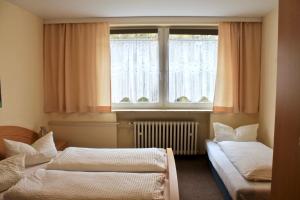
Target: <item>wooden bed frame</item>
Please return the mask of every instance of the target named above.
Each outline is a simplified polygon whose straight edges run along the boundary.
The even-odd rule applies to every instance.
[[[5,158],[5,150],[3,142],[3,139],[7,139],[22,142],[27,144],[31,144],[38,139],[38,134],[35,132],[25,128],[16,126],[0,126],[0,160],[4,158]]]
[[[179,200],[179,192],[178,183],[176,167],[174,156],[173,152],[171,148],[167,148],[168,171],[169,187],[169,200]]]
[[[16,126],[0,126],[0,160],[4,158],[5,158],[5,150],[3,142],[3,139],[7,139],[21,142],[29,144],[31,144],[38,139],[38,134],[35,132],[28,129]],[[167,151],[167,156],[168,168],[167,175],[169,182],[169,200],[179,200],[179,194],[178,183],[176,167],[174,156],[172,149],[168,148]]]

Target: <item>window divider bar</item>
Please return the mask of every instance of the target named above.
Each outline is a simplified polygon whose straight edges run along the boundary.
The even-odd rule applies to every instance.
[[[164,107],[167,107],[168,102],[169,98],[169,65],[169,31],[170,31],[169,27],[166,27],[165,30],[164,51],[165,52],[164,59],[164,92],[164,100],[163,98]]]
[[[169,32],[169,28],[167,27],[163,27],[159,28],[159,52],[160,72],[160,89],[159,87],[160,93],[160,102],[162,106],[162,108],[165,108],[167,103],[168,93],[168,61],[169,57],[168,52],[168,44]]]

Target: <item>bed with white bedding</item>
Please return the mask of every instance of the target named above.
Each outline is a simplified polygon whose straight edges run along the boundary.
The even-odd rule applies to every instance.
[[[52,161],[46,164],[36,166],[26,170],[26,176],[22,179],[14,186],[9,189],[3,196],[3,200],[45,200],[50,199],[79,200],[83,199],[90,200],[122,199],[123,200],[138,200],[142,199],[147,200],[169,200],[169,185],[167,169],[168,167],[166,150],[160,149],[105,149],[77,148],[71,147],[62,152]],[[126,159],[120,160],[113,159],[116,157],[122,157]],[[145,155],[139,158],[135,157]],[[170,150],[168,150],[169,154],[170,157]]]
[[[218,142],[218,144],[227,157],[240,173],[246,180],[253,181],[272,181],[272,163],[273,153],[272,149],[261,143],[256,141],[243,142],[229,141],[221,141],[223,142]]]
[[[120,149],[116,149],[111,152],[104,152],[101,158],[101,152],[97,149],[82,149],[72,148],[71,152],[65,154],[58,155],[56,165],[52,165],[51,169],[46,170],[48,163],[26,168],[24,177],[15,185],[0,194],[0,200],[14,200],[41,199],[45,200],[50,199],[82,199],[84,193],[84,199],[120,199],[169,200],[179,200],[177,176],[174,157],[171,149],[164,150],[158,149],[138,150],[134,151],[133,149],[125,151],[123,155],[125,159],[118,159],[122,153]],[[13,127],[14,132],[19,132],[17,142],[23,137],[29,145],[32,140],[29,141],[25,138],[32,138],[31,134],[36,134],[19,127]],[[0,138],[4,131],[5,135],[11,127],[0,127]],[[67,155],[70,159],[66,159],[66,163],[61,163],[59,159],[61,155]],[[87,152],[91,154],[91,150],[96,152],[92,157],[81,159]],[[99,160],[103,159],[103,155],[107,155],[102,167]],[[151,159],[143,159],[142,155],[150,155]],[[66,171],[58,168],[63,168],[67,166]],[[92,159],[96,159],[92,163],[88,164]],[[77,150],[81,151],[81,155],[76,152]],[[74,156],[80,156],[74,160]],[[14,141],[15,138],[8,138]],[[130,158],[131,154],[135,159]],[[83,165],[84,169],[80,169]]]
[[[167,153],[169,159],[167,165],[167,171],[152,173],[100,172],[91,172],[91,170],[86,170],[89,172],[78,171],[73,167],[73,171],[57,170],[46,170],[48,163],[43,164],[27,168],[25,171],[25,176],[14,186],[0,195],[0,200],[27,200],[66,199],[79,200],[83,198],[86,199],[95,199],[99,200],[104,199],[120,199],[124,200],[145,199],[165,200],[176,199],[176,194],[169,195],[175,182],[170,183],[169,178],[174,179],[174,174],[168,170],[171,159],[171,150],[168,148]],[[63,155],[62,151],[57,157],[58,158]]]
[[[224,152],[221,146],[217,143],[208,139],[206,142],[206,148],[209,160],[221,179],[233,200],[264,200],[269,199],[270,192],[271,188],[271,182],[262,181],[258,182],[246,180],[244,176],[240,173],[238,169],[230,160]],[[233,155],[230,159],[237,161],[237,159]],[[243,165],[239,165],[241,170],[245,169]],[[224,150],[229,152],[230,148]],[[265,168],[267,166],[261,165]]]

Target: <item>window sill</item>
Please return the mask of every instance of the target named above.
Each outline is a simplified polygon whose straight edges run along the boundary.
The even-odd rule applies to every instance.
[[[209,113],[213,111],[210,109],[112,109],[112,112],[209,112]]]

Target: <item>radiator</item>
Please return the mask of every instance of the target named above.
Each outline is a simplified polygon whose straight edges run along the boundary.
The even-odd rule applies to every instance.
[[[153,147],[164,148],[172,148],[175,155],[193,155],[197,154],[197,142],[198,122],[188,121],[133,121],[134,129],[134,143],[136,148],[149,148]]]

